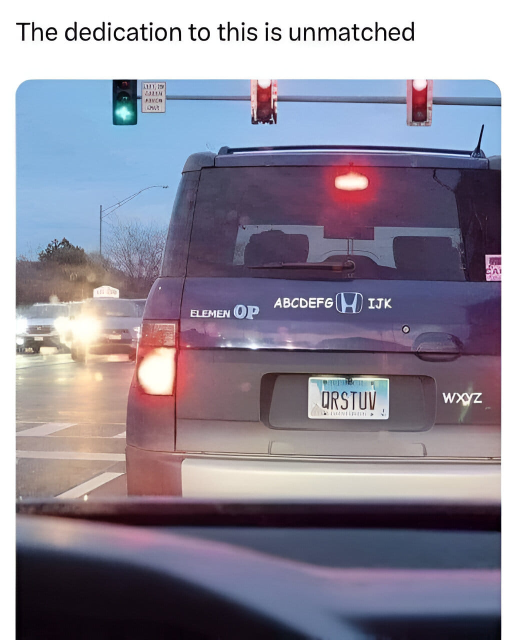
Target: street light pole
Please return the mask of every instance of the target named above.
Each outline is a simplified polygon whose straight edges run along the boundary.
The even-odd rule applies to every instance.
[[[167,189],[169,185],[152,185],[141,190],[108,207],[103,209],[102,203],[100,206],[99,223],[99,253],[102,258],[102,220],[113,212],[114,210],[119,208],[137,196],[144,191],[153,188],[160,188]]]

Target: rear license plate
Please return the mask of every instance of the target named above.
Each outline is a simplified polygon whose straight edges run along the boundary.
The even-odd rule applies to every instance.
[[[373,420],[385,420],[389,418],[389,379],[366,377],[336,377],[321,376],[309,378],[308,399],[308,417],[312,419]]]
[[[109,340],[121,340],[122,336],[119,334],[110,334],[107,336]]]
[[[43,341],[44,338],[42,337],[34,337],[34,341]]]

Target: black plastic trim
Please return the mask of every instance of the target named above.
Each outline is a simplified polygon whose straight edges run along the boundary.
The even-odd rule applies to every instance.
[[[462,504],[458,503],[382,501],[361,502],[347,501],[340,502],[324,501],[313,502],[295,501],[251,501],[245,502],[209,501],[161,497],[153,497],[83,502],[72,500],[25,500],[17,504],[17,513],[24,515],[43,515],[138,526],[222,526],[285,527],[298,528],[307,527],[326,528],[330,527],[489,531],[501,531],[501,510],[499,504],[484,503]]]

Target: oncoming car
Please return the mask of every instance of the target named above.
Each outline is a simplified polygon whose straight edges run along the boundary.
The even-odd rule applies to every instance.
[[[16,338],[17,350],[24,350],[30,347],[35,353],[39,353],[41,347],[48,347],[61,348],[63,345],[63,333],[65,329],[68,318],[68,306],[63,303],[36,303],[21,313],[17,320]]]
[[[113,298],[93,298],[80,303],[75,303],[72,313],[71,330],[71,356],[75,361],[84,362],[89,354],[103,355],[112,354],[127,354],[130,359],[134,359],[140,333],[140,324],[143,311],[143,307],[140,300],[136,300]]]
[[[500,157],[486,158],[482,152],[392,148],[285,148],[223,149],[217,154],[194,154],[186,162],[174,207],[160,276],[147,299],[135,372],[128,399],[126,452],[128,493],[235,498],[360,498],[401,496],[453,500],[500,499]]]

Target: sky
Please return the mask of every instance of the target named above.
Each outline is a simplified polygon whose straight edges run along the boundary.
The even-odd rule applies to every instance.
[[[191,153],[208,150],[217,152],[221,146],[319,145],[333,144],[413,146],[471,150],[476,145],[481,125],[486,124],[482,147],[487,156],[500,154],[501,124],[499,107],[434,106],[432,127],[407,127],[405,105],[278,103],[278,125],[251,125],[249,102],[168,101],[165,114],[138,114],[137,126],[113,126],[112,121],[112,80],[37,80],[21,83],[16,95],[17,185],[17,254],[35,259],[39,251],[55,238],[63,238],[90,251],[99,250],[99,207],[105,208],[151,185],[168,185],[168,189],[148,189],[104,220],[103,243],[107,240],[116,216],[121,220],[144,220],[164,226],[168,224],[176,190],[185,161]],[[345,80],[278,80],[279,95],[374,95],[406,96],[406,80],[359,81]],[[167,80],[167,94],[182,95],[249,95],[249,80]],[[459,80],[435,80],[434,95],[441,97],[500,97],[498,86],[488,81]]]

